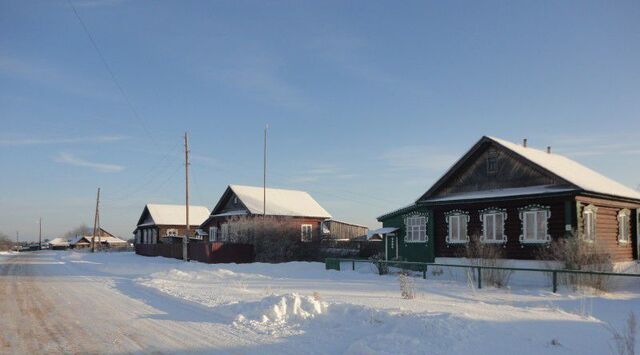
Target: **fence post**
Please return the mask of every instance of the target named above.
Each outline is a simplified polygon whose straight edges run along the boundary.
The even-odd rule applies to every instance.
[[[553,271],[552,277],[553,285],[553,293],[556,293],[557,291],[557,271]]]
[[[481,269],[482,271],[481,267],[479,267],[477,268],[478,272],[478,289],[481,289],[482,287],[482,274]]]
[[[355,262],[356,261],[352,260],[352,271],[355,271]]]

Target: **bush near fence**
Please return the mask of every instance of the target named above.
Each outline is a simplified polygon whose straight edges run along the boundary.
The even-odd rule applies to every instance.
[[[224,243],[216,242],[212,243],[200,242],[193,242],[188,244],[188,259],[206,263],[252,263],[255,259],[253,245]],[[147,256],[160,256],[179,259],[183,259],[181,242],[173,244],[137,244],[135,247],[136,254]]]

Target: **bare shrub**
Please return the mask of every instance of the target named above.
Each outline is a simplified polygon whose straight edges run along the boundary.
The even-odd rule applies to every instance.
[[[577,237],[573,232],[571,236],[555,240],[548,246],[540,248],[537,253],[539,259],[558,262],[563,264],[565,270],[576,270],[602,272],[613,272],[613,262],[610,254],[602,250],[599,246],[597,242],[587,242],[582,239]],[[582,287],[591,287],[597,290],[604,291],[608,290],[610,282],[610,277],[602,275],[593,275],[562,273],[558,273],[558,280],[559,284],[569,286],[575,289]]]
[[[470,240],[462,251],[462,257],[467,258],[471,265],[486,267],[504,267],[503,259],[504,255],[504,249],[502,244],[482,243],[478,235],[471,235]],[[512,274],[511,270],[482,269],[483,281],[496,287],[502,287],[507,286],[510,278]],[[476,276],[473,274],[474,281]]]
[[[317,260],[317,255],[313,252],[319,248],[314,248],[314,242],[302,242],[300,239],[300,232],[299,228],[293,228],[292,223],[285,218],[268,216],[263,218],[261,217],[237,216],[228,221],[229,225],[229,242],[234,243],[250,244],[254,246],[256,261],[263,262],[282,262],[298,260]]]
[[[634,312],[630,312],[628,316],[627,321],[623,330],[619,331],[611,326],[606,327],[611,333],[613,337],[613,344],[611,347],[612,353],[619,355],[635,355],[636,334],[638,329],[637,319]]]
[[[13,241],[6,235],[1,232],[0,233],[0,251],[6,251],[11,250],[14,245]]]
[[[402,299],[414,299],[416,295],[414,282],[412,278],[405,272],[401,272],[398,278],[401,294]]]
[[[368,259],[372,262],[372,264],[376,269],[379,275],[384,275],[389,273],[389,265],[385,260],[385,256],[382,252],[377,254],[373,255]]]

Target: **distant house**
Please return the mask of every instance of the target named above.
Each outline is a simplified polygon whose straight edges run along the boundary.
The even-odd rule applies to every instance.
[[[614,261],[629,261],[638,258],[638,235],[640,227],[640,193],[606,177],[564,156],[526,146],[526,140],[520,145],[496,138],[483,137],[427,191],[412,204],[377,217],[384,227],[370,234],[383,236],[387,259],[432,262],[437,258],[458,256],[472,236],[478,236],[481,242],[503,246],[508,259],[532,259],[536,257],[536,249],[558,238],[575,236],[595,245],[610,254]]]
[[[117,237],[112,234],[101,228],[97,232],[95,238],[95,243],[101,247],[114,248],[124,248],[127,246],[127,242]],[[93,235],[85,235],[83,236],[77,236],[71,239],[68,244],[70,248],[76,249],[89,248],[91,246]],[[53,243],[52,246],[53,249]]]
[[[306,191],[266,188],[266,217],[278,217],[282,223],[286,223],[291,229],[300,235],[300,241],[309,242],[322,239],[323,232],[323,222],[331,218],[330,214],[314,199]],[[233,228],[233,222],[240,216],[245,216],[249,219],[263,216],[263,201],[264,191],[262,187],[234,185],[229,185],[213,209],[210,215],[201,225],[201,229],[207,233],[209,241],[228,241],[230,232]]]
[[[65,250],[69,248],[70,244],[66,239],[62,238],[55,238],[49,242],[49,244],[52,250]]]
[[[186,210],[185,205],[151,204],[147,204],[144,208],[134,232],[135,240],[135,244],[147,244],[174,243],[180,238],[184,237],[186,229]],[[206,220],[210,213],[207,207],[203,206],[189,206],[189,238],[194,239],[202,239],[202,234],[196,232],[198,226]]]

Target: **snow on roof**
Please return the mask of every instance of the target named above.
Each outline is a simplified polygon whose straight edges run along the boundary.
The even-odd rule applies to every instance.
[[[69,246],[69,244],[67,240],[63,238],[55,238],[49,242],[50,245],[57,246]]]
[[[575,188],[567,187],[555,187],[552,185],[537,185],[539,186],[534,186],[514,188],[510,188],[487,190],[458,193],[443,196],[424,199],[420,202],[443,202],[448,201],[471,200],[506,197],[513,196],[521,196],[543,194],[568,192],[571,191],[575,191]]]
[[[626,198],[640,199],[640,193],[603,175],[584,166],[579,163],[561,155],[547,152],[533,148],[527,147],[494,137],[487,137],[498,144],[525,158],[557,175],[567,181],[586,191]]]
[[[146,206],[153,220],[156,225],[186,225],[186,220],[185,205],[153,204],[147,204]],[[200,225],[207,219],[210,213],[207,207],[203,206],[197,206],[189,205],[189,221],[190,225]]]
[[[266,190],[266,214],[270,215],[287,216],[300,216],[330,218],[332,217],[321,205],[306,192],[302,191],[268,188]],[[233,191],[252,214],[263,214],[263,188],[259,187],[235,185],[229,185],[230,189]]]

